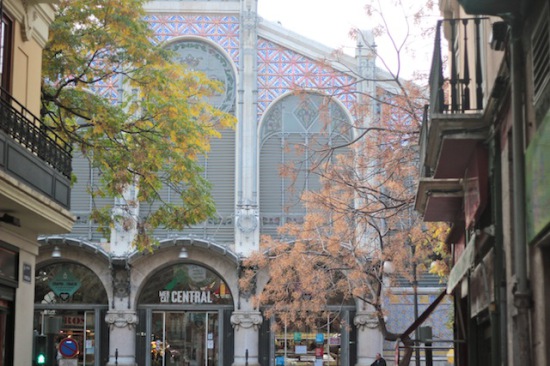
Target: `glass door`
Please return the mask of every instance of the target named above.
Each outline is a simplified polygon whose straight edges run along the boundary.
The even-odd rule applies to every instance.
[[[151,366],[217,366],[219,354],[218,335],[218,312],[153,312],[152,317],[151,348]]]
[[[95,359],[95,311],[85,311],[84,314],[84,326],[82,347],[83,359],[83,366],[90,366],[94,365]]]

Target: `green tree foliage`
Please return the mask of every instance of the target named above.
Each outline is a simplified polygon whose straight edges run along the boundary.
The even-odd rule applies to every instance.
[[[218,110],[208,104],[208,97],[221,92],[221,85],[207,79],[204,74],[187,70],[185,66],[171,61],[171,53],[153,41],[153,33],[144,19],[143,0],[61,0],[57,6],[57,12],[44,53],[42,96],[42,112],[44,120],[69,141],[99,170],[101,184],[90,192],[95,196],[121,198],[130,185],[137,185],[137,201],[149,203],[160,200],[158,192],[164,184],[179,193],[181,204],[161,202],[160,208],[145,218],[134,218],[127,224],[137,227],[138,233],[135,244],[142,248],[151,245],[149,233],[157,227],[179,229],[202,221],[214,212],[214,203],[210,196],[208,183],[201,175],[197,157],[208,153],[210,138],[221,136],[217,130],[234,125],[234,117]],[[93,217],[108,230],[112,222],[112,211],[108,208],[102,211],[96,210]],[[114,83],[120,89],[113,94],[107,93],[105,86]],[[134,207],[138,202],[127,201],[127,207]]]

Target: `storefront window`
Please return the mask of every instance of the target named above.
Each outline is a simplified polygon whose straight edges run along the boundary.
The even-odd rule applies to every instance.
[[[10,302],[4,300],[0,300],[0,366],[3,366],[8,364],[9,349],[10,345],[8,343],[10,339],[13,339],[13,327],[9,327],[8,324],[10,318],[13,319],[13,315],[10,310]]]
[[[73,364],[77,366],[94,366],[102,364],[101,358],[99,330],[101,325],[105,326],[104,313],[108,306],[108,297],[103,285],[97,275],[90,269],[82,265],[74,263],[57,263],[39,268],[36,272],[34,329],[36,337],[43,337],[45,341],[45,365],[52,366],[66,364]],[[103,335],[108,337],[104,328]]]
[[[342,364],[341,360],[342,348],[342,327],[341,320],[334,312],[324,320],[320,320],[315,326],[310,326],[298,327],[293,324],[286,324],[279,322],[278,330],[275,333],[275,366],[338,366]]]

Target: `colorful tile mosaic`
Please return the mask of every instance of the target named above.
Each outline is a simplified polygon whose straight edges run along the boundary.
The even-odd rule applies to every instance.
[[[113,104],[120,103],[119,96],[121,92],[121,81],[122,75],[117,75],[109,79],[103,80],[96,83],[91,89],[92,92],[105,98],[109,100]]]
[[[145,18],[150,24],[156,35],[156,41],[160,42],[169,40],[176,37],[185,36],[197,36],[206,38],[214,42],[223,48],[230,56],[234,62],[238,65],[239,61],[239,31],[240,27],[239,18],[235,16],[214,16],[179,14],[174,15],[168,14],[148,14]]]
[[[339,99],[351,111],[355,100],[355,79],[351,76],[333,69],[319,61],[313,60],[266,39],[258,38],[258,116],[260,117],[272,101],[284,94],[292,91],[306,89],[320,90]],[[148,14],[145,18],[155,33],[157,42],[165,41],[182,36],[192,36],[203,37],[216,43],[226,51],[238,67],[239,59],[239,39],[240,27],[239,18],[235,16],[210,16],[191,14]],[[97,87],[97,92],[116,101],[119,80],[113,80],[106,85]]]
[[[355,78],[335,70],[320,62],[308,58],[302,55],[263,38],[258,38],[258,99],[259,113],[263,114],[270,102],[285,93],[296,90],[309,89],[322,90],[342,101],[347,108],[351,109],[355,99]]]
[[[392,299],[387,299],[385,305],[388,316],[388,328],[389,332],[402,333],[414,322],[414,300],[413,295],[392,295]],[[447,324],[452,313],[452,302],[448,299],[444,299],[431,314],[421,326],[432,326],[433,340],[438,340],[447,341],[453,339],[452,331]],[[418,307],[419,315],[430,305],[421,303]],[[384,349],[390,349],[394,348],[392,342],[386,342]],[[429,304],[435,300],[435,296],[429,296],[430,299]],[[443,342],[442,346],[448,346],[448,343]],[[400,299],[399,303],[395,303],[396,298]],[[434,346],[438,343],[434,341]],[[428,295],[421,295],[426,297]]]

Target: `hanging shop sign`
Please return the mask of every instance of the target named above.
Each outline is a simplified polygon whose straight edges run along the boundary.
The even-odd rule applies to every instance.
[[[54,293],[62,299],[65,300],[74,294],[81,286],[81,282],[70,272],[64,269],[59,271],[51,281],[49,281],[49,286]]]
[[[190,304],[208,304],[213,303],[211,293],[210,291],[171,291],[163,290],[159,292],[159,299],[160,303],[167,303]]]

